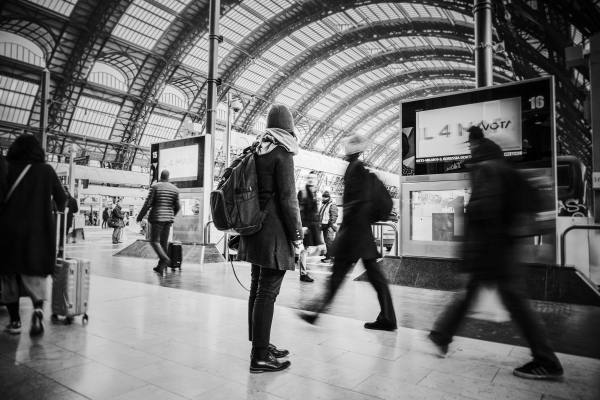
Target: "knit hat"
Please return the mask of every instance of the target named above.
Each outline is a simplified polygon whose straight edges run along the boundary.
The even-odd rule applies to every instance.
[[[276,104],[271,107],[268,113],[266,123],[266,128],[279,128],[287,131],[293,134],[294,130],[294,121],[293,116],[289,109],[284,105],[280,104]]]
[[[328,191],[324,191],[322,195],[323,198],[330,198],[330,193]]]
[[[346,155],[349,155],[362,152],[366,149],[367,145],[367,141],[365,137],[357,134],[353,134],[345,139],[345,144]]]

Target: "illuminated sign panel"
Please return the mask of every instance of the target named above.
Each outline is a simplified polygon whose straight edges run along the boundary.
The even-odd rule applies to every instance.
[[[165,149],[160,149],[159,152],[160,165],[161,171],[167,169],[170,174],[170,181],[172,182],[198,180],[198,144],[188,146]]]

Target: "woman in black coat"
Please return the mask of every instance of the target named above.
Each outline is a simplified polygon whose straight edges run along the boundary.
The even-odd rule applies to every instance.
[[[351,270],[359,259],[363,260],[368,277],[377,294],[381,310],[375,322],[365,323],[364,327],[368,329],[383,330],[397,330],[397,321],[387,281],[376,259],[381,256],[377,250],[374,237],[371,228],[371,212],[368,197],[368,184],[370,180],[369,173],[359,157],[366,147],[366,140],[358,135],[354,135],[347,139],[346,148],[346,160],[350,162],[344,175],[343,218],[340,229],[332,245],[332,255],[334,259],[333,272],[329,279],[324,301],[319,304],[315,303],[308,306],[307,310],[316,311],[314,315],[301,314],[301,318],[310,323],[314,323],[321,312],[330,304],[340,287],[345,277]]]
[[[281,350],[270,344],[270,333],[274,310],[274,304],[282,283],[286,271],[295,269],[295,253],[301,251],[303,238],[299,208],[295,187],[293,154],[297,154],[299,147],[293,133],[294,127],[292,113],[284,105],[275,105],[270,109],[267,119],[267,131],[259,136],[255,144],[256,152],[256,165],[260,206],[262,210],[271,202],[269,210],[261,230],[254,234],[241,237],[237,259],[252,263],[251,283],[248,312],[249,328],[249,338],[252,342],[250,373],[281,371],[292,364],[288,361],[280,363],[276,360],[290,353],[286,350]]]
[[[22,135],[11,145],[6,158],[8,162],[7,187],[11,188],[28,164],[30,167],[0,212],[0,271],[3,286],[2,299],[9,311],[11,322],[4,330],[10,333],[20,333],[19,297],[21,284],[33,301],[34,309],[30,334],[34,335],[43,332],[43,313],[42,308],[45,297],[46,277],[53,272],[56,260],[56,227],[53,212],[53,199],[58,210],[63,212],[67,197],[53,168],[45,162],[45,153],[36,138],[30,135]]]

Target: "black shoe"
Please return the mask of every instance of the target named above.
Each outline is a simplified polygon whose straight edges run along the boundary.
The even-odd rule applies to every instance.
[[[42,309],[34,309],[32,316],[31,323],[30,332],[30,336],[35,336],[40,335],[44,333],[44,329],[43,320],[44,314]]]
[[[313,280],[308,274],[304,275],[300,275],[300,281],[305,282],[314,282],[314,278]]]
[[[280,371],[290,367],[291,363],[290,361],[286,361],[281,363],[269,352],[267,359],[262,360],[255,356],[251,359],[250,368],[250,373],[275,372]]]
[[[367,329],[376,330],[394,331],[397,330],[397,326],[394,324],[395,325],[389,324],[384,324],[377,321],[369,323],[365,323],[364,327]]]
[[[154,268],[153,267],[153,271],[154,271],[162,276],[163,274],[164,268],[158,267],[158,266]]]
[[[319,315],[318,313],[311,314],[305,313],[301,312],[303,313],[299,313],[299,317],[303,320],[310,324],[314,325]]]
[[[268,348],[268,352],[276,358],[283,358],[289,355],[289,351],[284,349],[277,349],[275,345],[269,343]],[[250,358],[253,358],[254,353],[252,349],[250,356]]]
[[[527,379],[545,379],[549,380],[562,378],[564,374],[563,368],[546,367],[539,364],[534,361],[528,363],[521,367],[513,369],[513,374],[516,376]]]
[[[433,331],[428,335],[428,339],[433,342],[436,346],[439,352],[439,356],[441,357],[445,357],[448,351],[448,347],[449,343],[448,343],[441,338],[439,333],[434,331]]]

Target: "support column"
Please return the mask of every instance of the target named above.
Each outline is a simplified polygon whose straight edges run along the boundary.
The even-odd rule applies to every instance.
[[[210,193],[213,189],[214,179],[214,171],[216,126],[217,110],[218,105],[217,100],[218,64],[218,54],[219,44],[222,40],[219,34],[220,16],[220,0],[210,0],[209,12],[208,59],[208,68],[206,108],[207,112],[206,119],[206,131],[207,139],[210,139],[210,151],[206,152],[204,162],[205,175],[203,193],[203,216],[202,221],[205,227],[209,219],[209,208]],[[207,239],[203,238],[204,242]]]
[[[46,152],[47,140],[48,114],[49,110],[49,95],[50,73],[46,67],[41,74],[41,81],[40,92],[41,96],[40,119],[40,123],[39,130],[36,136],[42,147]]]
[[[594,213],[595,223],[600,223],[600,34],[596,34],[590,38],[590,42],[589,65],[591,93],[590,92],[591,102],[592,141],[593,168],[594,194]]]
[[[476,77],[476,86],[479,87],[493,86],[493,43],[492,36],[493,14],[493,0],[474,0],[474,5],[473,10],[475,25],[475,55]]]

